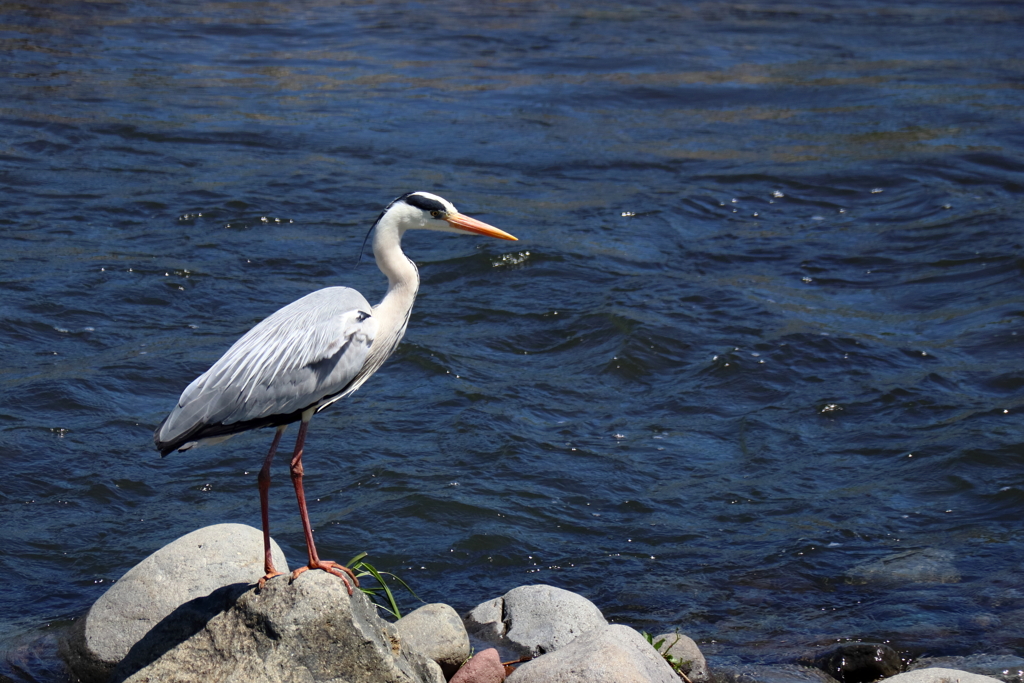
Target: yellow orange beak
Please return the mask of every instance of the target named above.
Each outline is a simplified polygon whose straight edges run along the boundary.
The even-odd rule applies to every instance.
[[[445,217],[446,222],[453,227],[470,232],[506,240],[518,241],[516,237],[481,221],[459,213],[453,213]]]

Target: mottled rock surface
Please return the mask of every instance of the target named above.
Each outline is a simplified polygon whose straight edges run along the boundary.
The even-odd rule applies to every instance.
[[[680,679],[640,633],[624,625],[606,625],[583,633],[561,648],[520,665],[507,679],[507,683],[680,683]]]
[[[999,683],[998,679],[958,670],[941,668],[927,668],[906,672],[886,679],[886,683]]]
[[[677,633],[668,633],[655,636],[652,640],[656,644],[660,641],[665,641],[659,652],[671,655],[683,664],[682,670],[693,683],[704,683],[710,679],[705,658],[696,643],[690,637]]]
[[[358,590],[350,597],[341,579],[321,571],[307,571],[291,583],[286,576],[270,580],[261,592],[252,587],[239,595],[234,602],[202,623],[195,612],[176,610],[139,641],[113,673],[112,682],[143,683],[292,683],[317,681],[323,683],[445,683],[439,665],[403,645],[395,627],[381,619],[365,595]]]
[[[542,584],[514,588],[503,596],[480,604],[466,615],[464,621],[469,632],[480,639],[503,646],[522,656],[536,656],[559,649],[571,642],[580,635],[608,624],[598,608],[583,596],[558,588]]]
[[[935,657],[918,659],[910,665],[909,671],[928,668],[939,668],[959,670],[999,679],[1007,683],[1024,683],[1024,658],[1012,655],[987,655],[983,654],[959,657]]]
[[[86,683],[102,683],[136,643],[158,623],[183,604],[207,596],[226,586],[235,585],[244,587],[254,583],[264,574],[261,531],[242,524],[219,524],[194,531],[157,550],[126,573],[92,606],[86,616],[76,621],[59,644],[61,655],[74,673]],[[279,547],[272,540],[272,552],[276,568],[287,572],[287,563]],[[222,594],[214,603],[225,598]]]
[[[394,624],[402,640],[403,645],[416,650],[439,664],[447,679],[453,676],[470,656],[470,643],[466,629],[459,615],[451,606],[441,603],[434,603],[422,606],[400,619]]]
[[[496,649],[491,648],[482,651],[473,656],[454,676],[449,683],[500,683],[505,680],[505,671]]]

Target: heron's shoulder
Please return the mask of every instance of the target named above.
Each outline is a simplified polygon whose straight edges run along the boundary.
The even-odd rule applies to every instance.
[[[281,324],[291,325],[298,324],[313,324],[343,317],[347,318],[351,314],[358,314],[362,318],[372,316],[372,307],[360,293],[348,287],[330,287],[312,292],[278,310],[264,320],[264,326],[271,326]]]
[[[333,286],[314,291],[297,300],[289,305],[299,308],[322,308],[332,310],[368,309],[372,307],[361,293],[354,289],[342,286]]]

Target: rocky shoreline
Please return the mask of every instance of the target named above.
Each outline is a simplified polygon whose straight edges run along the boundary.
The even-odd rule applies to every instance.
[[[625,625],[609,624],[598,608],[583,596],[547,585],[521,586],[481,604],[461,616],[450,606],[438,603],[423,606],[393,623],[386,622],[362,591],[349,596],[342,582],[323,572],[305,572],[294,581],[279,576],[260,590],[253,584],[262,573],[262,558],[251,549],[262,544],[260,531],[241,524],[221,524],[193,531],[145,558],[109,589],[62,637],[59,650],[72,675],[85,683],[159,683],[209,681],[268,683],[307,681],[426,683],[679,683],[863,683],[884,678],[893,683],[987,683],[1024,681],[1024,658],[1006,655],[924,659],[906,665],[892,648],[883,644],[847,642],[790,665],[709,668],[697,644],[683,634],[663,634],[650,638]],[[945,572],[940,558],[915,558],[928,571]],[[288,566],[277,544],[273,544],[274,562],[279,568]]]

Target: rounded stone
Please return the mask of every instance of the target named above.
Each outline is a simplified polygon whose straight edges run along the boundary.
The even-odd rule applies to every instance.
[[[61,654],[74,673],[86,683],[98,683],[106,680],[112,670],[153,627],[181,605],[209,595],[218,589],[233,584],[253,584],[264,575],[262,531],[240,524],[218,524],[193,531],[156,551],[131,569],[94,603],[84,618],[78,619],[59,644]],[[271,541],[272,555],[276,568],[284,573],[288,570],[284,555],[276,543]]]
[[[580,635],[608,624],[598,608],[586,598],[570,591],[543,584],[516,587],[503,596],[478,605],[465,618],[467,628],[474,636],[508,648],[519,655],[536,656],[559,649],[571,642]]]
[[[441,603],[433,603],[422,606],[398,620],[395,625],[404,646],[414,649],[437,663],[448,678],[455,674],[470,656],[470,643],[466,629],[459,615],[451,606]]]

